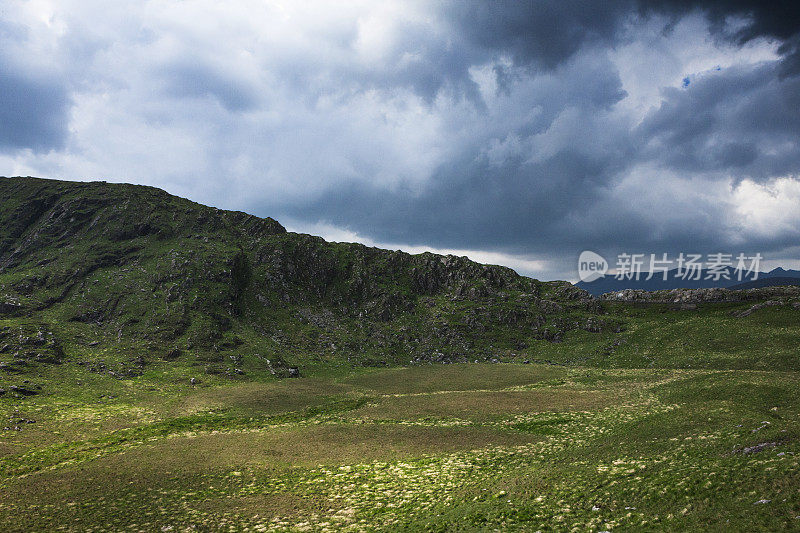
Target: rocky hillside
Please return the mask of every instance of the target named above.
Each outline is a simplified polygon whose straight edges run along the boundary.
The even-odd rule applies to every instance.
[[[0,358],[8,369],[86,357],[86,366],[108,367],[111,358],[119,376],[135,375],[148,360],[180,358],[202,364],[208,373],[239,373],[262,364],[277,372],[286,365],[314,361],[342,361],[350,364],[383,365],[424,361],[458,361],[535,355],[537,343],[559,342],[568,331],[619,331],[622,323],[604,316],[600,302],[566,282],[538,282],[503,267],[482,265],[461,257],[405,253],[342,243],[330,243],[313,236],[288,232],[276,220],[203,206],[150,187],[120,184],[64,182],[31,178],[1,178],[0,183],[0,323]],[[114,354],[126,353],[118,362]]]
[[[739,289],[717,288],[685,289],[676,289],[653,291],[648,291],[637,289],[627,289],[620,291],[605,293],[600,296],[600,300],[634,303],[664,303],[668,304],[724,302],[742,302],[768,300],[774,299],[792,302],[800,300],[800,287],[794,286],[769,286],[760,288]]]

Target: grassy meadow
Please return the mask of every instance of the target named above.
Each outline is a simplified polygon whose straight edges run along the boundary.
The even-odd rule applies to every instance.
[[[188,384],[171,378],[168,370],[153,368],[137,379],[121,381],[95,375],[91,388],[67,385],[87,378],[64,365],[51,368],[45,378],[65,383],[62,391],[23,400],[2,399],[3,416],[11,425],[24,418],[34,422],[0,434],[0,528],[4,531],[38,530],[107,531],[312,531],[367,530],[426,531],[780,530],[800,528],[800,444],[800,377],[795,372],[694,369],[613,369],[512,363],[436,365],[381,369],[312,368],[300,379]]]

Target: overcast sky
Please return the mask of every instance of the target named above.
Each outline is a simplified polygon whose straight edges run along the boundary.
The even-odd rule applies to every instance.
[[[762,253],[771,265],[800,263],[800,2],[662,0],[491,2],[187,0],[180,1],[4,0],[0,5],[0,175],[25,175],[76,180],[106,180],[154,185],[202,203],[274,217],[293,230],[412,251],[454,252],[480,261],[505,264],[534,277],[575,279],[577,254],[587,248],[611,257],[618,253]]]

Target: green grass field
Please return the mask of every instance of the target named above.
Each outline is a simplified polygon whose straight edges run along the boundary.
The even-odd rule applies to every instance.
[[[10,425],[23,418],[37,421],[0,434],[0,530],[262,531],[347,530],[449,531],[482,530],[731,530],[742,531],[800,529],[800,394],[800,378],[795,372],[692,369],[609,369],[512,364],[462,364],[351,370],[318,367],[299,380],[227,383],[206,381],[195,386],[147,374],[126,382],[97,376],[90,389],[65,385],[84,375],[70,375],[68,365],[51,369],[65,389],[22,401],[2,399],[3,415]]]

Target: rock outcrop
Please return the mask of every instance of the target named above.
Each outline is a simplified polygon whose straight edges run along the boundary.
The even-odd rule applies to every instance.
[[[688,303],[723,302],[738,302],[753,301],[780,298],[800,298],[800,287],[788,286],[777,286],[742,290],[732,290],[723,288],[677,289],[658,291],[649,291],[628,289],[622,291],[607,293],[600,296],[600,300],[609,301],[634,302],[645,303]]]

